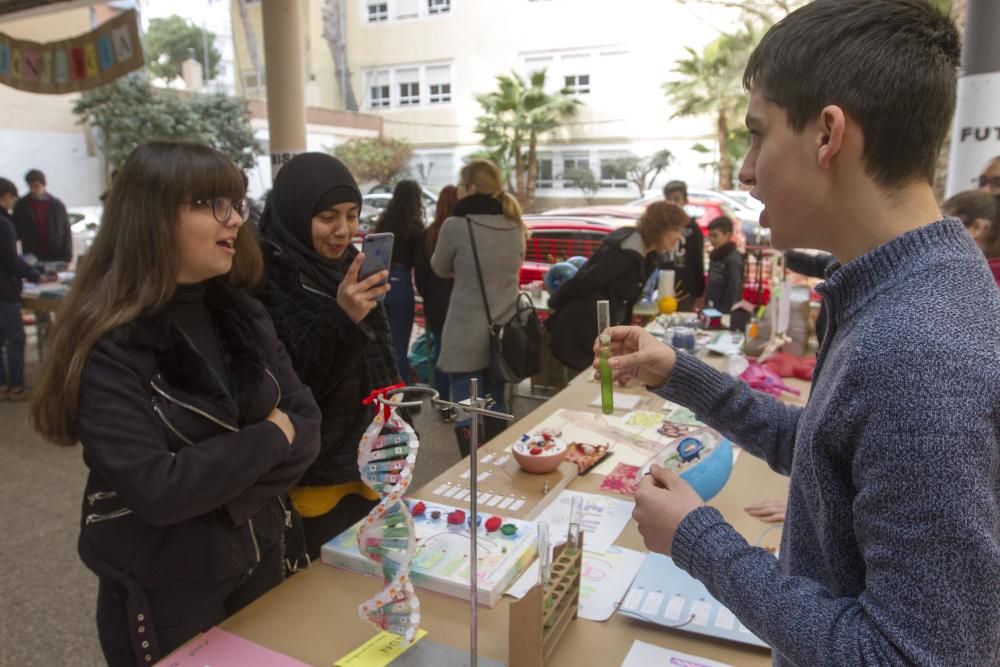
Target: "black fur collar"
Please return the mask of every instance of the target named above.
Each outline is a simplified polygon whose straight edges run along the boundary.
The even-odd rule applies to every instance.
[[[113,330],[110,334],[116,344],[152,353],[156,358],[157,373],[170,388],[214,407],[213,412],[221,412],[232,421],[242,422],[257,391],[264,379],[266,363],[255,335],[253,322],[258,316],[249,297],[237,289],[215,280],[206,290],[205,303],[214,318],[235,393],[231,393],[205,359],[193,346],[183,331],[160,311],[148,313]]]

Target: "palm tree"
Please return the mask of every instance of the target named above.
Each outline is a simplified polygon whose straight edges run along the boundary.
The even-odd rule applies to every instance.
[[[710,113],[715,117],[715,128],[719,154],[718,173],[720,189],[733,189],[733,160],[729,153],[728,144],[733,129],[732,124],[740,119],[745,111],[746,95],[742,85],[742,72],[751,51],[759,40],[759,34],[749,22],[741,32],[722,36],[707,46],[701,54],[686,46],[688,58],[677,61],[674,72],[681,76],[678,80],[665,83],[664,88],[669,99],[677,107],[673,117],[704,115]]]
[[[483,144],[494,155],[505,157],[500,163],[502,171],[513,174],[513,191],[524,206],[529,209],[533,206],[537,175],[537,145],[541,136],[559,127],[562,122],[573,116],[581,103],[565,88],[552,95],[545,90],[546,72],[542,70],[530,74],[527,80],[515,72],[510,75],[497,75],[498,90],[476,96],[484,112],[477,120],[476,130],[482,137]]]

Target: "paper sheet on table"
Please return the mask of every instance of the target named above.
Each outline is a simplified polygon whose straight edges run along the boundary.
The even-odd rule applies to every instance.
[[[639,401],[643,399],[643,395],[629,394],[613,392],[613,403],[615,411],[629,411],[635,409]],[[602,405],[602,397],[598,395],[590,402],[589,406],[600,408]]]
[[[607,552],[584,551],[579,608],[577,613],[581,619],[605,622],[615,611],[641,567],[646,554],[613,545]],[[538,582],[539,567],[537,559],[529,568],[508,590],[506,594],[520,599]]]
[[[307,664],[284,655],[214,626],[203,634],[194,638],[158,663],[164,667],[243,667],[247,665],[272,665],[276,667],[308,667]]]
[[[536,518],[536,522],[546,521],[549,525],[549,535],[553,545],[563,543],[567,534],[571,504],[574,497],[581,497],[583,502],[581,527],[584,533],[584,545],[586,550],[601,551],[608,551],[629,521],[635,505],[634,502],[602,495],[563,490]]]
[[[635,640],[621,667],[647,667],[651,665],[666,665],[680,667],[732,667],[727,664],[666,649],[637,640]]]

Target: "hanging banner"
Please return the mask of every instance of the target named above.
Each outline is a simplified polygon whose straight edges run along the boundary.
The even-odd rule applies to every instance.
[[[63,94],[90,89],[108,83],[125,74],[142,67],[144,62],[138,27],[138,15],[133,9],[117,16],[89,33],[65,40],[43,44],[14,38],[0,32],[0,83],[25,91],[46,94]]]

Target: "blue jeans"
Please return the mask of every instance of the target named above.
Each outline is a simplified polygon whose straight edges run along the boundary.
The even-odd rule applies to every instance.
[[[450,400],[455,403],[470,398],[470,379],[474,378],[478,379],[478,394],[481,397],[489,393],[495,402],[490,409],[500,412],[507,412],[505,397],[506,385],[502,382],[493,382],[487,379],[487,369],[469,373],[449,373],[450,393]],[[484,444],[506,428],[507,422],[493,418],[480,418],[478,431],[479,437],[479,445]],[[470,434],[470,419],[455,421],[456,440],[463,458],[471,452]]]
[[[21,304],[17,302],[0,302],[0,385],[7,385],[13,388],[24,387],[24,369],[25,335],[21,313]]]
[[[450,386],[449,375],[439,369],[437,365],[441,350],[442,331],[429,331],[433,369],[434,374],[433,379],[433,385],[442,398],[450,400]]]
[[[408,383],[415,377],[408,360],[409,343],[413,325],[415,304],[413,283],[410,268],[401,264],[393,264],[390,268],[389,280],[391,288],[385,299],[384,303],[388,318],[390,330],[396,357],[397,368],[401,378]]]

